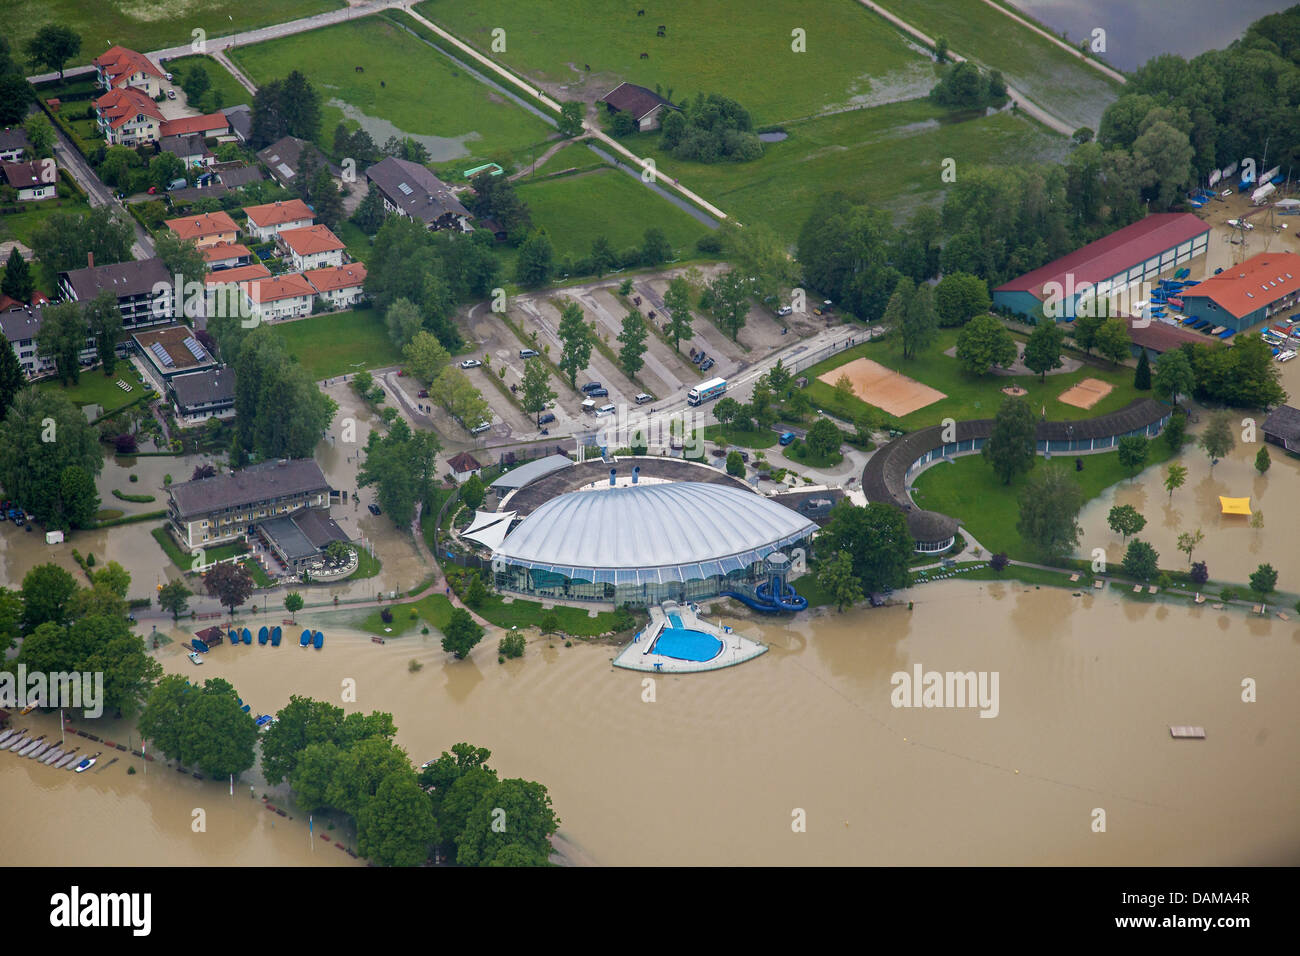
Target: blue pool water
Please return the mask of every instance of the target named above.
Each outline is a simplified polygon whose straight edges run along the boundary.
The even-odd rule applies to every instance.
[[[676,613],[670,612],[667,616],[673,627],[679,630],[685,629],[681,616]]]
[[[723,643],[711,634],[676,627],[665,628],[657,639],[653,648],[654,653],[680,660],[696,662],[710,661],[723,651]],[[676,619],[675,624],[680,624],[680,618]]]

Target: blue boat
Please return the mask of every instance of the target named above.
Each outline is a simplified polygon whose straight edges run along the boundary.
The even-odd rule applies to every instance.
[[[251,713],[251,705],[244,704],[241,708],[242,711],[246,713]]]
[[[230,643],[235,644],[239,643],[240,638],[237,631],[231,629],[228,633],[227,637]]]
[[[193,638],[191,644],[196,652],[205,653],[210,650],[209,646],[205,642],[197,638]]]
[[[258,645],[264,645],[268,642],[269,636],[269,630],[265,625],[259,628],[258,637]]]
[[[267,714],[257,716],[256,721],[256,726],[261,727],[274,720],[274,716]]]
[[[323,645],[324,637],[323,633],[319,631],[316,631],[313,636],[313,641],[315,649],[321,649]]]
[[[252,641],[252,636],[251,631],[247,628],[242,629],[242,639],[244,644],[251,645]]]
[[[280,626],[274,626],[271,632],[270,639],[271,647],[278,647],[281,642],[282,634]]]
[[[1222,339],[1226,339],[1236,334],[1236,330],[1231,329],[1227,329],[1218,336]]]
[[[307,647],[312,639],[312,634],[309,629],[305,629],[301,632],[300,639],[300,647]]]

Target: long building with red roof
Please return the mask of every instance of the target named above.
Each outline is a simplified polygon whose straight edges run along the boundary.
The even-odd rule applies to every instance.
[[[1221,272],[1180,293],[1185,313],[1240,332],[1300,305],[1300,256],[1292,252],[1264,252],[1251,257],[1240,264],[1226,268]]]
[[[993,294],[994,304],[1031,318],[1051,312],[1057,320],[1074,318],[1080,295],[1090,290],[1098,296],[1120,292],[1140,282],[1153,282],[1158,277],[1190,262],[1207,252],[1210,226],[1191,213],[1156,213],[1148,216],[996,288]]]

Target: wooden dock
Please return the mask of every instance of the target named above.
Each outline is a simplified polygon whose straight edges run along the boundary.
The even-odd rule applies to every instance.
[[[1178,739],[1205,739],[1206,735],[1204,727],[1181,725],[1171,725],[1170,728],[1171,737]]]

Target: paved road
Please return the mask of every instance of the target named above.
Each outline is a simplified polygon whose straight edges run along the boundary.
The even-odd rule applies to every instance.
[[[59,127],[52,125],[55,135],[54,150],[58,165],[68,172],[81,189],[86,193],[91,207],[107,206],[112,210],[115,218],[130,224],[136,237],[132,247],[133,256],[137,259],[151,258],[155,253],[151,238],[141,225],[127,213],[108,187],[104,185]]]

